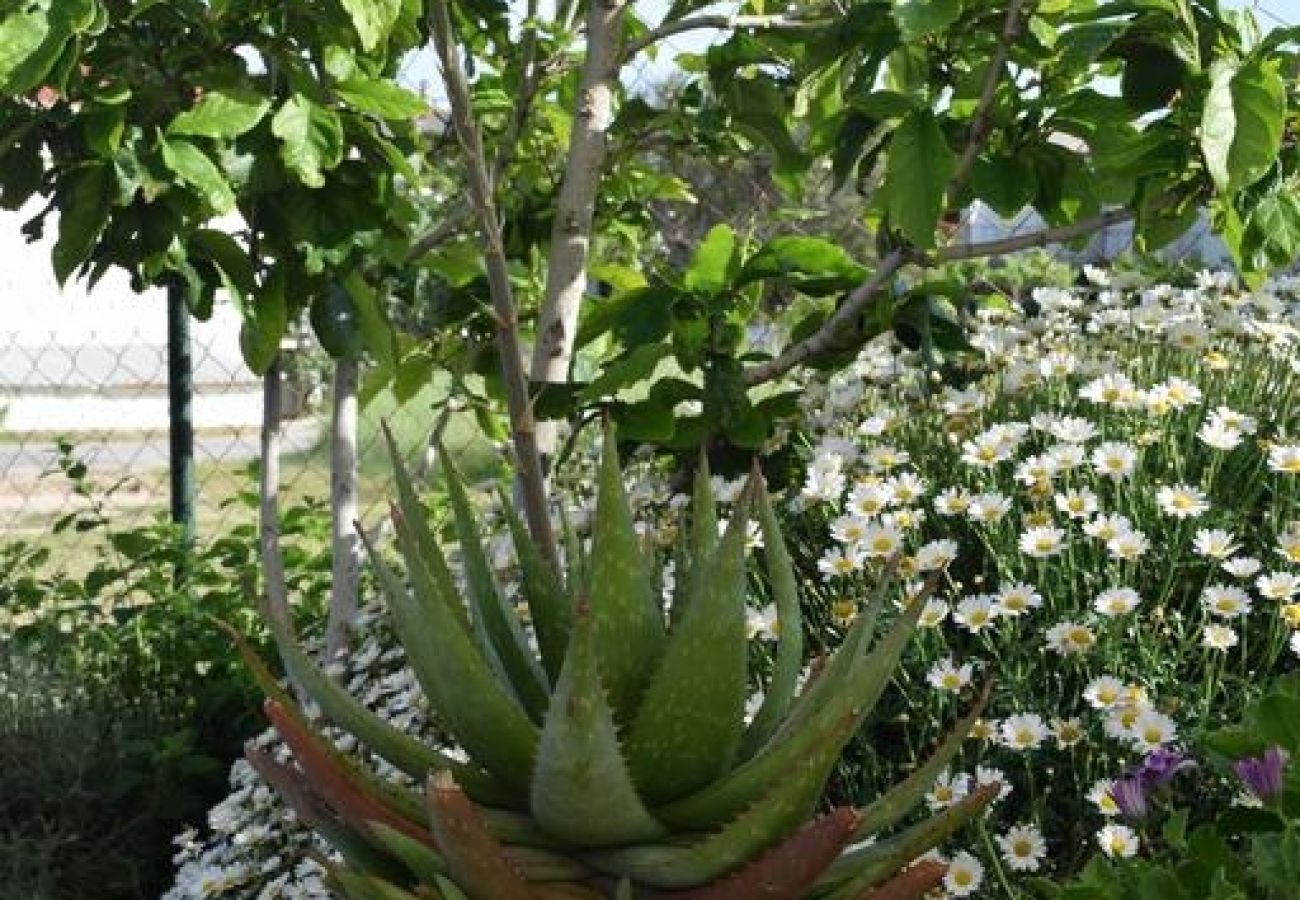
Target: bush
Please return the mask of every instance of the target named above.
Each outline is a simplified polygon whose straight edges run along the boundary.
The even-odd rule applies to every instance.
[[[8,697],[0,722],[5,746],[0,754],[0,838],[0,885],[22,885],[0,900],[94,896],[98,900],[153,900],[165,888],[171,868],[171,838],[183,823],[194,821],[226,791],[225,772],[247,737],[259,730],[261,696],[213,618],[231,623],[255,645],[269,650],[269,639],[249,598],[256,585],[245,583],[258,568],[256,531],[248,525],[194,548],[185,548],[172,526],[164,524],[114,530],[93,502],[88,513],[62,521],[62,527],[96,533],[102,540],[83,576],[50,572],[45,552],[17,542],[0,547],[7,578],[0,587],[0,622],[8,633],[0,648],[11,663]],[[308,627],[322,619],[330,569],[327,517],[321,506],[288,509],[283,522],[291,592]],[[65,447],[65,471],[84,488],[86,473]]]

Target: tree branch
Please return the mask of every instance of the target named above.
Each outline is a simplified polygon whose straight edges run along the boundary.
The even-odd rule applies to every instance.
[[[471,199],[478,220],[496,326],[496,336],[516,458],[517,471],[528,528],[541,554],[559,572],[559,555],[549,509],[544,473],[536,439],[536,426],[531,407],[518,332],[518,319],[482,137],[472,113],[470,91],[453,35],[447,0],[432,0],[430,11],[436,48],[446,84],[455,130],[466,156]]]
[[[976,159],[985,146],[991,132],[992,112],[998,87],[1008,60],[1011,47],[1020,35],[1023,25],[1022,13],[1026,0],[1011,0],[1008,6],[1003,28],[985,76],[979,100],[969,128],[967,142],[950,178],[945,192],[951,209],[960,203],[960,193],[965,187]]]
[[[1128,208],[1118,208],[1068,225],[1042,229],[1028,233],[990,241],[947,246],[919,260],[925,265],[996,256],[1027,249],[1042,248],[1052,244],[1068,242],[1135,218],[1137,212]],[[1165,201],[1153,204],[1153,208],[1159,208],[1169,204]]]
[[[606,164],[608,132],[613,120],[613,100],[626,0],[589,0],[586,24],[587,48],[578,84],[576,106],[550,240],[545,289],[539,314],[530,371],[533,383],[563,383],[568,380],[581,302],[586,292],[596,194]],[[554,448],[554,424],[547,423],[540,443],[545,452]]]
[[[1072,224],[1039,230],[998,240],[949,246],[932,253],[922,253],[913,249],[898,249],[888,255],[869,279],[849,294],[841,305],[816,333],[788,348],[776,358],[746,369],[743,380],[747,386],[755,386],[782,376],[811,356],[835,348],[842,340],[844,334],[852,332],[861,313],[889,282],[896,271],[909,262],[929,268],[943,263],[994,256],[1066,242],[1133,219],[1137,215],[1133,209],[1124,208],[1107,211]],[[1153,211],[1168,205],[1176,198],[1165,194],[1146,207]]]
[[[776,358],[746,369],[744,373],[744,383],[749,386],[761,384],[781,376],[813,355],[831,349],[839,339],[842,332],[848,331],[867,304],[892,278],[894,274],[909,260],[910,252],[897,248],[883,259],[879,266],[869,279],[850,293],[830,318],[812,335],[790,346]]]
[[[636,39],[629,42],[622,55],[622,62],[627,63],[636,55],[661,41],[673,36],[697,30],[733,31],[738,29],[775,30],[813,28],[831,24],[831,19],[803,19],[777,14],[773,15],[709,15],[680,19],[662,24]]]

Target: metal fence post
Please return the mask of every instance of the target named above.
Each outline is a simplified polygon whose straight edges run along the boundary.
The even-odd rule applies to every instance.
[[[183,545],[187,554],[195,536],[195,489],[193,411],[193,367],[190,340],[189,316],[182,290],[175,284],[170,284],[167,291],[168,319],[167,349],[168,365],[170,504],[172,522],[181,527]],[[185,581],[185,566],[179,565],[176,573],[177,583]]]

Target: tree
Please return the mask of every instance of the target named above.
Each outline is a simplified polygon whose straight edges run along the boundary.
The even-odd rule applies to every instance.
[[[248,3],[129,5],[44,0],[0,19],[0,87],[20,98],[4,107],[4,127],[13,129],[0,198],[10,202],[42,188],[64,214],[54,264],[61,276],[123,264],[146,282],[181,277],[200,308],[218,283],[248,298],[250,359],[262,365],[290,312],[312,298],[344,298],[365,348],[392,378],[443,364],[506,404],[528,526],[549,558],[557,558],[546,489],[547,419],[615,417],[624,437],[682,449],[707,439],[755,449],[792,405],[780,382],[800,366],[842,364],[869,337],[905,323],[933,355],[959,343],[960,307],[931,272],[940,264],[1079,240],[1111,223],[1132,219],[1140,246],[1155,249],[1180,234],[1205,205],[1246,273],[1292,259],[1300,245],[1293,116],[1294,30],[1261,37],[1249,16],[1220,9],[1216,0],[863,0],[844,6],[809,0],[775,15],[747,2],[733,16],[700,12],[702,4],[679,0],[653,25],[619,0],[510,10],[502,0],[338,0],[311,17]],[[683,266],[661,255],[649,204],[691,200],[664,160],[687,155],[706,164],[760,158],[793,207],[825,176],[872,236],[874,253],[851,252],[822,236],[761,231],[761,239],[716,222]],[[441,64],[457,151],[438,140],[441,194],[423,211],[400,186],[420,183],[408,157],[417,102],[392,82],[398,52],[430,39]],[[689,75],[672,104],[656,106],[628,92],[619,73],[669,37],[720,28],[726,39],[682,62]],[[426,343],[398,342],[384,326],[384,287],[411,281],[406,267],[439,280],[440,334]],[[977,196],[1005,214],[1033,205],[1049,224],[1042,232],[982,245],[952,244],[948,223]],[[802,311],[776,352],[756,352],[746,332],[776,305]],[[206,227],[211,214],[238,207],[251,227],[241,248]],[[237,64],[239,47],[255,47],[266,69]],[[418,236],[413,222],[436,219]]]

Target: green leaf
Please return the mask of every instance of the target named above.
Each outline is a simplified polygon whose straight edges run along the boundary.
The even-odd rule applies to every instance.
[[[690,578],[690,588],[701,592],[687,601],[685,609],[670,636],[661,661],[652,678],[624,740],[628,761],[641,795],[653,804],[669,801],[711,783],[730,767],[741,742],[747,682],[746,585],[745,547],[753,485],[733,515],[724,539],[707,561],[696,560],[694,566],[704,566],[704,578]]]
[[[737,249],[735,232],[727,224],[713,226],[696,249],[690,265],[684,273],[684,284],[687,289],[709,295],[717,294],[726,287],[736,263]]]
[[[360,353],[364,345],[363,338],[358,322],[358,311],[350,293],[338,283],[330,283],[325,289],[312,298],[309,316],[313,331],[324,349],[333,359],[350,359]]]
[[[237,200],[224,174],[202,149],[186,140],[163,140],[161,145],[163,160],[166,166],[184,182],[196,189],[210,208],[220,216],[234,209]]]
[[[803,292],[815,296],[840,291],[858,284],[866,278],[867,270],[859,264],[839,245],[822,238],[799,236],[779,236],[766,243],[748,260],[734,281],[734,287],[739,288],[761,279],[781,277],[791,281]]]
[[[353,271],[346,278],[344,284],[350,294],[357,313],[357,323],[363,337],[366,348],[382,367],[391,370],[396,368],[398,356],[396,333],[388,319],[380,296],[359,271]]]
[[[333,87],[334,93],[356,110],[386,119],[413,119],[428,111],[428,104],[418,95],[392,82],[375,79],[354,78],[336,83]]]
[[[959,19],[962,13],[962,0],[894,0],[893,13],[904,39],[910,41],[945,30]]]
[[[593,402],[643,383],[655,373],[661,362],[673,354],[673,347],[665,342],[638,346],[607,363],[599,376],[583,388],[578,398],[585,402]]]
[[[337,113],[313,102],[301,94],[296,94],[283,104],[272,119],[272,132],[282,141],[281,156],[287,168],[295,174],[304,185],[317,188],[325,184],[324,172],[335,167],[342,161],[345,148],[345,137],[342,123]]]
[[[362,48],[368,52],[373,50],[387,39],[401,12],[401,0],[340,0],[340,4],[350,19],[358,35]]]
[[[889,148],[885,178],[881,191],[884,197],[884,208],[891,222],[916,246],[925,250],[936,247],[935,229],[944,205],[946,186],[955,166],[955,157],[948,145],[933,113],[925,109],[912,111],[902,121],[894,133]]]
[[[168,127],[168,135],[188,135],[222,139],[234,138],[254,128],[263,119],[271,104],[267,98],[251,90],[211,90],[204,93],[200,100],[190,109],[177,115]]]
[[[265,374],[279,354],[279,346],[288,325],[286,289],[287,277],[283,266],[277,266],[260,289],[243,305],[243,319],[240,335],[240,346],[243,357],[250,370],[259,375]]]
[[[58,239],[52,251],[52,262],[57,281],[62,286],[77,267],[86,261],[108,221],[110,211],[109,194],[112,180],[107,165],[91,165],[69,176],[57,199],[60,211]]]
[[[530,811],[535,819],[550,834],[579,846],[598,847],[650,840],[663,836],[667,830],[646,811],[623,758],[612,711],[606,698],[597,658],[596,638],[592,610],[581,605],[576,609],[573,637],[545,719],[532,780]]]
[[[445,448],[439,447],[439,455],[443,461],[444,482],[453,512],[455,530],[459,542],[471,616],[475,631],[486,643],[485,652],[494,654],[499,660],[513,690],[525,709],[539,721],[546,706],[547,695],[545,675],[529,648],[518,617],[498,587],[483,543],[479,525],[480,517],[473,507],[462,480]]]
[[[222,273],[229,289],[242,296],[249,296],[257,289],[253,266],[249,253],[242,247],[227,233],[214,229],[197,229],[191,237],[191,249],[200,255],[204,255],[214,263]]]
[[[644,685],[658,662],[665,637],[663,613],[634,524],[618,461],[617,445],[613,428],[607,426],[597,487],[597,502],[588,572],[591,613],[601,668],[615,716],[622,723],[630,720]]]
[[[93,25],[98,7],[94,0],[39,0],[22,6],[22,12],[11,11],[19,4],[9,4],[0,20],[0,95],[22,95],[51,81],[60,82],[66,78],[66,66],[59,67],[70,39]],[[55,82],[54,87],[62,89],[63,84]]]
[[[763,480],[759,478],[755,504],[762,535],[768,578],[777,613],[779,643],[772,676],[762,703],[745,736],[742,754],[748,759],[763,746],[787,714],[795,697],[803,662],[804,640],[797,579],[776,513]]]
[[[424,515],[422,509],[404,504],[405,511],[394,518],[411,585],[409,590],[367,541],[367,550],[388,600],[395,627],[420,686],[456,741],[500,782],[516,790],[526,789],[535,758],[537,729],[500,681],[468,631],[460,598],[449,594],[430,572],[412,517]],[[394,458],[395,467],[404,472],[399,456]]]
[[[1280,148],[1287,108],[1285,85],[1276,70],[1276,63],[1257,60],[1238,68],[1229,62],[1220,60],[1211,67],[1211,87],[1205,103],[1202,120],[1202,148],[1208,169],[1217,189],[1222,192],[1249,186],[1259,180],[1273,164]]]
[[[571,597],[564,589],[558,574],[544,558],[529,534],[524,523],[513,506],[506,492],[501,491],[501,503],[510,531],[521,573],[523,586],[543,665],[553,683],[558,679],[572,631],[573,610]]]
[[[1263,269],[1287,265],[1300,256],[1300,198],[1287,189],[1260,198],[1250,213],[1243,241],[1243,262],[1247,267]]]

